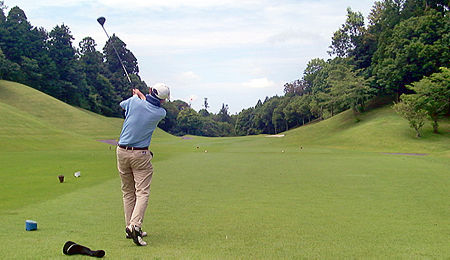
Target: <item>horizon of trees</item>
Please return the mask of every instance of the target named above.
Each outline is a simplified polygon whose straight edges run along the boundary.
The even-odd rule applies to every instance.
[[[422,81],[450,65],[450,22],[448,1],[430,0],[383,0],[374,2],[366,23],[362,14],[347,7],[347,19],[332,36],[328,60],[316,58],[309,61],[306,68],[297,80],[284,84],[284,96],[267,97],[264,101],[259,100],[255,106],[245,109],[235,115],[230,115],[225,103],[217,114],[209,112],[206,96],[204,108],[197,112],[184,101],[177,100],[166,103],[167,117],[158,125],[164,130],[176,135],[188,134],[210,136],[224,136],[279,133],[315,120],[325,119],[351,108],[357,120],[371,99],[390,95],[396,102],[405,100],[419,90],[425,93],[430,81]],[[138,61],[123,41],[114,35],[106,43],[101,52],[97,51],[95,40],[87,36],[75,48],[69,27],[63,24],[55,26],[50,33],[43,28],[33,27],[28,21],[24,11],[15,6],[5,15],[4,1],[0,1],[0,78],[23,83],[68,103],[107,116],[121,117],[123,113],[117,103],[130,96],[130,88],[112,46],[116,47],[132,80],[134,87],[146,92],[147,85],[139,76]],[[410,101],[406,102],[416,115],[423,116],[423,109],[432,106],[432,101],[416,100],[413,106]],[[433,118],[433,128],[437,131],[439,117],[428,113],[428,117]],[[441,85],[448,88],[448,78],[441,77],[443,81]],[[447,113],[450,108],[446,105],[439,115]],[[443,100],[449,100],[444,90]]]

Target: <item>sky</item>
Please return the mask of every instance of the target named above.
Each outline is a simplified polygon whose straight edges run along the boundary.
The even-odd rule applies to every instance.
[[[314,58],[330,59],[328,52],[333,33],[345,22],[348,7],[361,12],[366,19],[375,0],[186,0],[54,0],[3,0],[7,8],[5,14],[14,6],[18,6],[23,10],[32,26],[42,27],[50,32],[55,26],[64,24],[69,27],[75,39],[72,44],[76,47],[83,38],[89,36],[97,42],[97,50],[101,51],[107,39],[106,35],[96,20],[100,15],[106,18],[105,28],[110,35],[115,34],[124,42],[137,59],[141,78],[150,86],[161,81],[171,88],[171,100],[181,99],[191,104],[192,108],[198,111],[204,107],[205,97],[209,106],[208,112],[218,113],[224,103],[228,105],[230,114],[237,114],[243,109],[255,106],[258,100],[277,95],[283,96],[283,84],[301,78],[308,61]]]

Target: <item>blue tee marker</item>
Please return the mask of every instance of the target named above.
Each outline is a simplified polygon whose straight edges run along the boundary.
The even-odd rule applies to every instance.
[[[30,231],[37,230],[37,222],[32,220],[26,220],[26,231]]]

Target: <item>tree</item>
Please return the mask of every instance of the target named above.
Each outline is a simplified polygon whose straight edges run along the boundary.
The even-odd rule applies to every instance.
[[[450,50],[448,47],[450,36],[450,19],[437,11],[431,10],[424,15],[419,17],[412,17],[399,23],[386,38],[378,41],[378,48],[373,57],[372,67],[375,83],[381,87],[381,92],[396,94],[397,98],[402,93],[406,92],[405,86],[411,83],[419,80],[424,76],[428,76],[437,71],[442,66],[446,67],[450,66]]]
[[[284,109],[289,102],[289,98],[287,97],[283,97],[277,107],[274,108],[272,115],[272,123],[274,127],[275,133],[275,134],[281,132],[289,130],[288,121],[286,120],[286,116],[284,112]]]
[[[105,62],[110,72],[114,73],[120,71],[125,78],[125,73],[119,60],[115,52],[117,49],[117,53],[120,57],[126,69],[129,74],[138,74],[139,70],[137,60],[133,53],[128,49],[126,48],[126,44],[118,37],[114,33],[113,36],[109,38],[105,45],[103,49],[105,57]]]
[[[101,74],[97,74],[97,78],[95,80],[95,91],[90,91],[89,98],[90,105],[92,110],[96,109],[100,114],[107,116],[121,116],[122,112],[118,105],[120,99],[115,92],[114,88],[110,82],[106,77]]]
[[[4,5],[4,1],[0,1],[0,49],[4,48],[4,40],[7,34],[6,27],[6,17],[4,13],[4,11],[7,7]]]
[[[262,106],[256,109],[255,110],[254,124],[255,128],[261,131],[261,133],[274,134],[275,132],[275,128],[272,121],[273,113],[276,107],[279,105],[280,101],[280,97],[276,96],[274,96],[274,97],[266,99]]]
[[[9,60],[7,60],[3,53],[3,52],[0,47],[0,79],[4,79],[8,72],[9,68]]]
[[[103,49],[103,52],[105,60],[105,65],[109,73],[108,78],[115,88],[118,94],[121,98],[125,98],[129,96],[130,91],[131,87],[138,88],[142,91],[146,91],[144,89],[145,83],[143,83],[138,75],[139,71],[138,63],[136,58],[130,50],[126,48],[126,44],[119,38],[114,34],[106,43]],[[134,86],[130,86],[125,73],[119,60],[116,54],[115,50],[117,50],[117,54],[121,59],[125,68],[129,75]]]
[[[329,76],[327,79],[328,83],[331,87],[330,93],[331,99],[334,101],[335,107],[340,107],[344,109],[351,107],[355,114],[363,110],[365,102],[371,97],[371,90],[369,86],[368,80],[364,79],[362,76],[358,75],[358,71],[353,71],[351,66],[344,64],[336,64],[330,69]]]
[[[30,43],[31,34],[32,26],[28,21],[26,16],[23,10],[16,6],[9,11],[9,12],[5,22],[5,32],[2,38],[3,45],[2,48],[6,57],[11,61],[20,64],[21,62],[21,56],[30,57],[31,48]]]
[[[414,103],[417,109],[423,109],[427,114],[430,119],[431,119],[434,133],[438,133],[438,121],[449,111],[450,101],[450,68],[441,67],[441,72],[432,74],[430,77],[425,77],[421,80],[406,87],[416,93],[416,94],[407,95],[410,100]]]
[[[209,109],[209,105],[207,99],[208,98],[204,98],[204,108],[207,112],[208,107]]]
[[[209,117],[210,115],[210,114],[207,110],[203,108],[204,109],[201,109],[197,112],[203,117]]]
[[[4,3],[4,1],[2,1],[4,0],[0,1],[0,22],[4,22],[6,20],[6,16],[4,14],[4,10],[8,8]]]
[[[73,36],[72,36],[69,28],[64,24],[60,26],[55,26],[48,36],[50,36],[49,43],[49,55],[56,65],[56,73],[57,71],[56,80],[57,88],[55,91],[54,96],[67,103],[80,106],[82,97],[88,95],[85,84],[86,84],[84,76],[77,61],[76,52],[72,45]]]
[[[0,47],[0,79],[5,79],[9,80],[17,78],[20,73],[20,66],[16,63],[9,61],[5,56]]]
[[[326,70],[327,62],[322,59],[316,58],[308,62],[307,66],[304,71],[303,77],[303,81],[304,81],[308,88],[310,88],[313,94],[318,91],[326,87],[326,76],[327,78]]]
[[[200,131],[203,125],[203,121],[200,115],[191,108],[187,108],[180,111],[180,112],[177,117],[177,122],[178,126],[183,133],[185,134],[200,135]]]
[[[230,123],[231,121],[231,116],[229,114],[228,109],[229,109],[228,105],[224,104],[222,104],[222,107],[216,117],[218,122],[226,122]]]
[[[296,96],[290,99],[288,104],[283,108],[283,112],[289,128],[297,126],[304,125],[306,120],[310,121],[312,116],[311,111],[310,105],[311,99],[311,95],[305,95],[301,96]]]
[[[89,95],[88,102],[90,110],[108,116],[118,116],[121,114],[117,106],[119,99],[115,90],[108,78],[105,77],[105,70],[103,62],[103,54],[96,50],[96,45],[95,40],[90,37],[86,37],[79,43],[79,47],[78,53],[80,66],[86,77],[88,97]]]
[[[237,115],[235,126],[235,131],[237,135],[249,135],[258,134],[261,132],[254,126],[255,112],[255,108],[250,107],[252,108],[244,109]]]
[[[164,102],[162,105],[166,111],[166,117],[162,119],[158,125],[158,127],[159,127],[165,131],[173,134],[177,134],[177,128],[176,130],[177,124],[177,117],[180,111],[177,107],[175,102],[170,101],[168,102]]]
[[[424,122],[426,118],[426,111],[422,109],[417,109],[416,103],[408,97],[410,96],[408,95],[402,95],[401,98],[401,102],[395,104],[394,106],[394,110],[401,116],[408,120],[410,127],[414,129],[416,132],[416,137],[421,137],[420,130],[424,124]]]
[[[50,95],[56,97],[55,93],[57,93],[56,89],[59,89],[57,81],[59,78],[59,74],[57,70],[57,66],[52,58],[50,58],[49,47],[49,34],[44,28],[40,27],[41,28],[33,28],[32,33],[32,38],[29,44],[33,46],[33,51],[31,57],[28,57],[38,63],[38,74],[40,74],[39,79],[27,77],[26,81],[28,85]],[[29,75],[33,75],[37,71],[25,71],[25,73]]]
[[[335,54],[339,57],[347,57],[355,55],[355,50],[362,45],[362,39],[365,32],[364,21],[363,15],[359,12],[353,12],[349,6],[347,9],[347,17],[346,21],[339,30],[335,32],[332,38],[331,51],[327,52],[331,55]]]
[[[305,94],[308,93],[309,90],[308,85],[304,80],[300,80],[300,79],[289,83],[285,83],[284,86],[284,94],[287,95],[298,95],[300,96]]]
[[[40,70],[38,62],[34,59],[23,56],[21,62],[21,69],[24,75],[24,82],[31,86],[35,85],[35,83],[40,81],[42,77],[42,75],[40,72]]]

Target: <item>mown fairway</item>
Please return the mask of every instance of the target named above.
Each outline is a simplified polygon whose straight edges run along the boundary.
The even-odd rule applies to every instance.
[[[101,139],[116,139],[120,131],[121,120],[106,118],[73,108],[24,86],[0,81],[0,166],[0,255],[2,259],[40,258],[44,259],[67,258],[62,253],[63,242],[71,240],[95,249],[105,249],[107,258],[118,259],[188,258],[194,259],[253,258],[445,258],[450,256],[450,209],[448,199],[450,195],[450,125],[448,120],[441,124],[441,135],[433,135],[429,126],[424,129],[424,139],[417,140],[408,125],[388,108],[378,109],[362,116],[360,123],[355,123],[350,113],[344,113],[326,121],[287,132],[284,138],[269,138],[261,136],[229,138],[201,138],[183,139],[158,131],[154,136],[152,144],[155,171],[150,202],[143,229],[149,233],[148,247],[137,247],[129,240],[125,240],[120,184],[115,167],[114,147],[94,140]],[[38,231],[25,232],[25,219],[37,220]],[[382,152],[427,153],[427,156],[391,155]],[[66,175],[66,183],[60,184],[57,179],[58,174]],[[74,171],[81,171],[81,178],[73,178]]]

